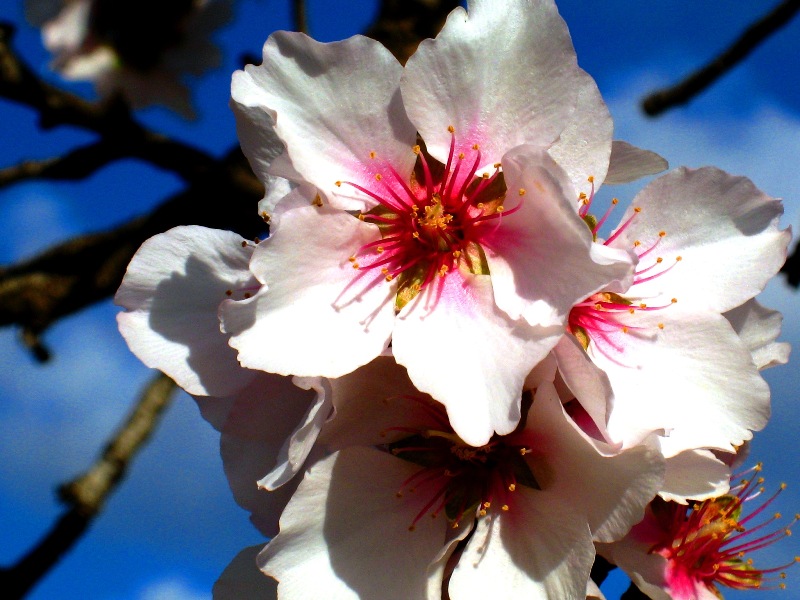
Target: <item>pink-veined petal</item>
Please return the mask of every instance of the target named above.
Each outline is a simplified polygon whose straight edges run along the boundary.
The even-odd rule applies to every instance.
[[[576,94],[585,75],[577,66],[575,54],[566,25],[552,1],[494,0],[470,1],[468,14],[462,7],[453,10],[436,40],[424,40],[407,63],[401,86],[406,110],[422,136],[431,154],[442,162],[447,156],[451,140],[448,126],[454,126],[459,151],[479,144],[484,159],[482,167],[498,162],[508,150],[523,143],[550,146],[566,127],[577,103]]]
[[[641,248],[647,248],[657,242],[658,246],[640,263],[640,267],[662,256],[664,267],[675,266],[648,281],[640,281],[628,293],[644,299],[651,305],[668,304],[674,296],[685,306],[722,313],[740,305],[760,292],[785,261],[790,232],[778,230],[778,220],[783,210],[780,202],[763,194],[746,178],[733,176],[715,168],[707,167],[696,170],[682,168],[656,179],[637,195],[622,221],[626,221],[633,213],[634,207],[641,209],[626,229],[610,245],[619,248],[633,248],[635,241],[641,241]],[[658,242],[661,231],[667,234]]]
[[[349,181],[362,185],[369,183],[375,173],[370,166],[370,152],[374,152],[403,175],[410,173],[416,158],[411,150],[416,141],[416,132],[406,115],[399,92],[399,84],[402,68],[395,58],[379,43],[362,36],[327,44],[319,43],[300,33],[275,32],[264,45],[262,66],[251,66],[234,74],[232,85],[232,98],[242,105],[261,108],[274,118],[276,132],[287,147],[287,155],[294,169],[307,181],[313,184],[332,202],[343,208],[358,209],[375,203],[366,198],[354,199],[342,195],[342,190],[334,184],[338,181]]]
[[[563,332],[560,328],[535,328],[522,321],[512,321],[495,306],[490,277],[455,271],[435,280],[401,310],[394,331],[392,345],[396,360],[408,369],[408,374],[418,389],[429,394],[445,405],[453,428],[463,440],[472,445],[480,446],[488,442],[493,433],[506,434],[514,430],[520,418],[520,402],[523,384],[530,370],[547,355]]]
[[[481,240],[489,267],[497,305],[514,320],[523,318],[531,324],[544,326],[563,325],[572,306],[593,293],[619,280],[629,279],[632,269],[630,258],[625,252],[593,249],[592,235],[586,224],[577,214],[567,198],[571,187],[564,173],[542,149],[524,145],[504,156],[504,172],[509,191],[505,202],[507,211],[520,205],[513,214],[501,217],[494,231],[483,234]]]
[[[248,301],[222,304],[221,315],[225,330],[232,334],[230,344],[239,351],[239,361],[246,367],[283,374],[335,377],[348,373],[379,355],[388,344],[394,322],[394,284],[383,283],[370,286],[369,279],[359,279],[348,258],[363,245],[381,238],[377,227],[326,205],[294,208],[280,215],[280,223],[273,235],[258,246],[251,262],[252,272],[266,285]]]

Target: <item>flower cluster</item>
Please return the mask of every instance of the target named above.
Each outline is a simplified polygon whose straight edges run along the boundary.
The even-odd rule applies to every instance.
[[[568,31],[552,0],[476,0],[452,12],[437,39],[424,41],[404,67],[379,43],[360,36],[325,45],[298,33],[275,32],[264,45],[263,63],[233,74],[232,105],[243,150],[267,191],[257,210],[269,226],[269,238],[250,242],[230,232],[182,226],[148,240],[136,254],[117,295],[120,328],[131,348],[147,365],[163,370],[196,398],[205,417],[221,432],[223,461],[235,496],[270,542],[256,560],[266,576],[254,584],[283,598],[600,598],[589,577],[597,545],[629,572],[643,590],[686,600],[718,584],[745,587],[765,578],[740,556],[777,538],[771,533],[743,543],[741,506],[754,495],[751,484],[728,484],[738,452],[769,417],[769,390],[759,370],[787,361],[787,346],[777,342],[781,317],[753,299],[784,262],[789,233],[777,228],[782,206],[748,181],[713,168],[679,169],[655,179],[637,195],[612,232],[603,238],[616,204],[598,212],[596,194],[603,184],[623,183],[667,169],[663,158],[612,138],[612,120],[592,78],[578,67]],[[248,562],[237,558],[217,585],[243,598]],[[654,518],[663,536],[632,544]]]
[[[44,45],[54,56],[52,67],[66,79],[92,82],[102,98],[120,94],[134,109],[153,104],[163,104],[186,116],[193,116],[189,91],[180,78],[186,74],[197,75],[219,64],[219,52],[210,39],[210,34],[230,19],[231,0],[134,0],[26,0],[26,11],[29,21],[41,27]]]

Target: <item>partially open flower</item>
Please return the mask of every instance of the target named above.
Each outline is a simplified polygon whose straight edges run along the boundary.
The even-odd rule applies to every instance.
[[[26,0],[26,11],[31,22],[42,27],[44,44],[54,55],[53,68],[67,79],[92,81],[103,98],[120,93],[134,109],[153,104],[164,104],[186,116],[192,115],[189,93],[181,78],[188,74],[196,75],[219,64],[219,52],[210,39],[211,32],[229,20],[231,0],[173,0],[166,2],[154,0]]]

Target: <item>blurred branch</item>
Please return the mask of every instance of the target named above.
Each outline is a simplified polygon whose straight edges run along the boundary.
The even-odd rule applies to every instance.
[[[609,562],[604,558],[598,554],[596,556],[591,570],[590,577],[598,587],[605,581],[611,571],[617,566]]]
[[[48,129],[61,125],[72,125],[95,132],[103,138],[105,143],[113,144],[118,154],[117,158],[124,156],[138,157],[154,165],[174,172],[188,180],[198,177],[215,166],[215,159],[200,150],[145,129],[133,119],[127,106],[117,97],[101,103],[92,103],[44,82],[16,55],[11,46],[14,34],[14,26],[8,23],[0,23],[0,96],[36,110],[39,114],[41,128]]]
[[[293,0],[293,7],[294,27],[295,31],[301,32],[309,35],[309,32],[307,16],[305,0]]]
[[[188,189],[172,197],[152,212],[108,231],[80,236],[58,245],[20,264],[0,269],[0,326],[15,324],[23,327],[24,335],[32,340],[58,319],[112,295],[118,287],[132,256],[147,238],[178,225],[191,224],[234,230],[249,239],[263,233],[264,224],[256,215],[255,206],[263,194],[263,189],[250,170],[238,149],[223,161],[218,173],[210,173]]]
[[[781,269],[781,271],[786,277],[787,283],[794,288],[798,288],[800,285],[800,246],[795,246],[795,249],[789,257]]]
[[[3,591],[3,597],[12,600],[22,598],[61,558],[78,540],[101,509],[106,499],[123,477],[130,462],[136,453],[149,438],[172,397],[176,387],[173,381],[160,373],[148,384],[133,411],[108,443],[101,457],[90,470],[78,478],[62,486],[59,491],[61,500],[69,507],[40,542],[12,567],[0,569],[0,587]]]
[[[725,51],[705,66],[696,71],[674,86],[653,92],[642,101],[642,109],[650,116],[656,116],[675,106],[685,104],[703,91],[745,58],[763,41],[791,20],[800,8],[800,0],[785,0],[771,12],[753,24]]]

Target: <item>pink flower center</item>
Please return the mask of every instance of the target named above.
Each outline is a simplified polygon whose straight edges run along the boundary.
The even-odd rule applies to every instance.
[[[450,126],[451,142],[447,163],[443,165],[431,157],[422,145],[412,148],[417,157],[415,168],[407,179],[372,151],[370,158],[375,166],[374,183],[368,187],[350,182],[336,182],[338,187],[346,183],[378,202],[374,208],[358,215],[359,219],[377,225],[381,234],[380,240],[362,246],[349,258],[353,268],[361,271],[363,275],[375,273],[387,281],[398,280],[398,302],[402,305],[436,279],[461,268],[477,274],[489,274],[480,242],[486,232],[500,225],[501,217],[519,210],[519,205],[507,210],[503,203],[507,192],[500,165],[496,163],[494,173],[476,176],[482,160],[478,144],[473,145],[469,155],[455,152],[456,144],[454,130]]]
[[[408,529],[412,532],[420,519],[427,515],[436,519],[442,512],[453,528],[458,528],[462,519],[486,516],[490,510],[513,511],[515,492],[519,485],[541,489],[525,457],[534,451],[524,443],[527,436],[522,431],[503,436],[495,436],[484,446],[474,447],[467,444],[454,433],[442,407],[424,398],[409,397],[405,399],[419,404],[430,418],[428,426],[390,428],[385,432],[403,432],[409,435],[382,447],[395,456],[420,466],[418,470],[404,481],[396,494],[398,498],[407,500],[412,494],[421,507]]]
[[[633,250],[639,260],[631,287],[623,294],[605,291],[595,294],[573,307],[568,318],[568,329],[581,343],[586,350],[592,341],[594,348],[610,360],[622,366],[629,366],[621,355],[625,353],[626,335],[650,333],[631,322],[631,316],[645,312],[660,311],[677,302],[677,298],[672,298],[670,304],[650,307],[637,293],[636,286],[655,279],[667,273],[683,260],[677,255],[667,267],[662,257],[652,255],[666,235],[666,231],[660,231],[655,240],[646,245],[638,240],[633,243]],[[617,198],[613,199],[610,207],[599,220],[589,213],[594,196],[594,188],[589,195],[581,194],[579,201],[581,205],[578,211],[595,236],[618,203]],[[618,238],[630,225],[642,210],[637,206],[632,213],[603,244],[608,245]],[[658,323],[658,329],[664,329],[664,323]],[[593,183],[593,177],[588,180]]]
[[[651,510],[663,532],[662,540],[649,550],[662,555],[668,562],[667,579],[674,597],[679,600],[688,600],[696,596],[695,589],[701,585],[716,593],[717,584],[736,589],[764,589],[785,587],[781,580],[785,578],[784,570],[799,561],[800,557],[782,566],[766,569],[756,568],[748,554],[768,546],[789,535],[791,526],[799,519],[799,515],[788,525],[769,531],[769,526],[782,517],[778,513],[758,524],[751,523],[762,514],[785,487],[784,483],[776,493],[748,515],[743,514],[743,505],[764,493],[763,479],[754,475],[761,470],[761,465],[757,465],[752,476],[733,487],[728,495],[694,504],[690,507],[657,499],[651,505]]]

